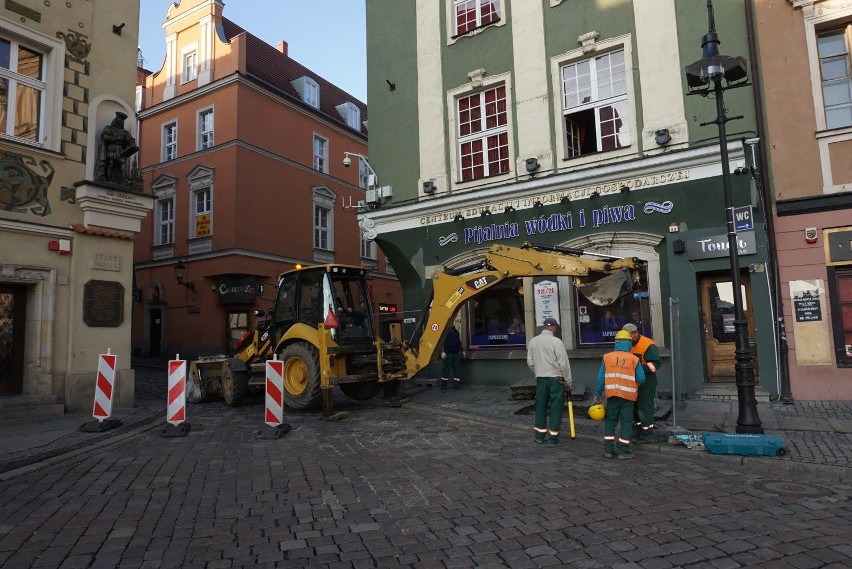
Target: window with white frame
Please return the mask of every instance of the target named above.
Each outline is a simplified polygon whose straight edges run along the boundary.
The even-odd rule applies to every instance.
[[[347,106],[346,124],[351,128],[360,131],[360,109],[350,102]]]
[[[162,140],[162,160],[165,161],[174,160],[177,156],[177,121],[173,121],[163,125]]]
[[[365,259],[376,260],[376,247],[374,241],[366,238],[362,231],[360,241],[361,257]]]
[[[316,108],[320,108],[319,87],[317,82],[311,78],[305,77],[302,96],[304,102]]]
[[[454,0],[454,9],[455,35],[461,35],[478,28],[486,26],[500,20],[501,14],[500,0]]]
[[[459,170],[462,182],[509,172],[510,165],[507,120],[506,87],[502,84],[474,94],[463,96],[457,99],[458,148],[460,164]]]
[[[316,170],[324,173],[328,173],[328,140],[320,135],[315,134],[313,138],[313,168]]]
[[[348,101],[335,107],[348,126],[353,129],[359,131],[361,130],[361,116],[359,107],[350,101]]]
[[[313,244],[315,249],[323,251],[332,251],[334,246],[334,214],[335,194],[327,188],[323,187],[318,187],[313,189]]]
[[[852,126],[852,59],[850,59],[850,40],[852,36],[852,23],[818,33],[817,40],[817,46],[820,68],[826,128],[831,129]]]
[[[184,83],[197,79],[198,67],[197,51],[194,50],[190,52],[184,53],[183,57],[182,80]]]
[[[42,137],[45,93],[47,89],[45,61],[45,54],[17,41],[0,35],[0,133],[32,143],[40,143]]]
[[[201,150],[212,147],[214,143],[214,112],[212,108],[210,109],[206,109],[198,113],[198,149]]]
[[[212,233],[211,229],[212,215],[212,191],[210,187],[195,189],[192,193],[192,212],[194,220],[194,224],[193,233],[196,238],[209,237]]]
[[[156,218],[155,245],[166,245],[174,243],[174,195],[160,199],[156,201]]]
[[[364,189],[369,189],[370,173],[370,169],[367,161],[363,158],[359,158],[359,186]]]
[[[314,204],[314,247],[318,249],[330,250],[329,237],[330,217],[331,211],[327,208]]]
[[[300,95],[303,102],[315,108],[320,108],[320,88],[318,83],[313,79],[307,76],[301,76],[291,82],[293,86]]]
[[[620,49],[560,67],[560,74],[564,131],[565,155],[567,159],[623,148],[631,145],[628,111],[627,82],[624,50]]]

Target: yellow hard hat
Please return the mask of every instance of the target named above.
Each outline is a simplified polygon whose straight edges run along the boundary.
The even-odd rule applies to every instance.
[[[616,334],[614,339],[617,340],[631,340],[631,333],[625,330],[619,330]]]
[[[605,406],[601,404],[596,404],[589,407],[588,412],[588,416],[592,419],[596,421],[600,421],[604,420],[606,411]]]

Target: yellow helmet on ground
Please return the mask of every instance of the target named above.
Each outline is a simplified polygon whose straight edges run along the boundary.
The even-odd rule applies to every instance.
[[[614,339],[617,340],[632,340],[631,333],[625,330],[619,330],[616,334]]]
[[[604,405],[600,404],[596,404],[589,407],[588,412],[588,416],[592,419],[596,421],[600,421],[604,420],[606,411]]]

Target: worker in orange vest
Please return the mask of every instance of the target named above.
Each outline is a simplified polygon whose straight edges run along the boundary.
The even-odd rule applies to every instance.
[[[635,405],[633,418],[634,428],[639,443],[651,443],[656,442],[654,416],[657,391],[657,377],[656,373],[661,366],[661,362],[658,348],[653,340],[639,333],[638,328],[633,323],[628,323],[623,326],[623,330],[630,333],[632,345],[631,352],[640,358],[640,362],[645,373],[646,380],[640,387]]]
[[[614,350],[603,355],[602,362],[596,386],[594,403],[599,404],[603,395],[607,399],[604,427],[604,457],[613,458],[616,445],[616,425],[620,426],[617,441],[618,458],[623,460],[636,458],[630,451],[630,438],[633,418],[634,404],[637,398],[639,386],[645,381],[645,376],[639,357],[630,353],[632,345],[629,331],[621,330],[615,334]]]

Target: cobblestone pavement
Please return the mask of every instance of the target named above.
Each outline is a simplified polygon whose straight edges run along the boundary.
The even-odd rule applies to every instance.
[[[386,567],[437,568],[470,567],[618,567],[623,568],[852,567],[852,482],[838,478],[798,477],[777,469],[775,460],[745,464],[694,459],[692,455],[636,450],[637,461],[608,460],[602,456],[600,443],[579,436],[554,448],[533,444],[532,435],[508,422],[469,422],[448,414],[417,412],[417,395],[412,395],[411,409],[384,408],[380,399],[365,403],[337,402],[351,416],[340,422],[320,422],[318,413],[287,413],[292,432],[275,441],[256,437],[264,429],[261,396],[236,409],[214,403],[189,407],[191,431],[187,437],[163,438],[157,421],[148,429],[91,450],[81,449],[65,460],[0,482],[0,564],[5,568],[151,568],[302,567],[355,568]],[[142,399],[144,405],[160,406],[155,399]]]

